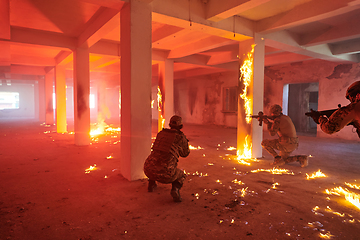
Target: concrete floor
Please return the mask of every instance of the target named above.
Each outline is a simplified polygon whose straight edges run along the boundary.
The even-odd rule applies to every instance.
[[[119,136],[115,134],[102,136],[92,142],[91,146],[79,147],[74,145],[73,134],[56,134],[54,126],[47,127],[35,122],[0,122],[0,239],[265,239],[357,239],[360,231],[360,209],[346,201],[344,195],[329,195],[324,192],[340,186],[346,187],[359,196],[360,190],[348,187],[346,182],[360,186],[360,142],[300,136],[300,147],[293,153],[312,155],[308,167],[302,169],[297,162],[282,167],[288,174],[271,174],[270,155],[265,153],[263,158],[249,165],[240,164],[234,158],[235,151],[226,150],[231,146],[236,146],[236,129],[185,124],[183,131],[187,136],[192,146],[199,146],[204,149],[192,150],[188,158],[180,159],[179,166],[187,172],[188,176],[181,193],[184,202],[174,203],[170,195],[170,185],[160,184],[155,193],[147,193],[147,179],[130,182],[122,177],[119,170]],[[327,177],[307,180],[306,176],[314,173],[320,169]],[[88,173],[84,170],[95,164],[97,169]]]

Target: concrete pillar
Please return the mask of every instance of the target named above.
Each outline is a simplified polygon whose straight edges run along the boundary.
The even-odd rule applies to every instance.
[[[5,39],[10,40],[10,0],[0,0],[0,39]],[[10,52],[10,42],[6,41],[1,41],[0,44],[0,71],[3,72],[10,72],[11,55]]]
[[[256,158],[262,157],[262,149],[261,145],[262,137],[262,127],[260,127],[255,119],[250,122],[247,121],[247,114],[256,114],[260,111],[262,111],[263,105],[264,81],[264,41],[256,34],[254,39],[244,41],[239,43],[239,60],[240,70],[244,63],[244,62],[251,61],[251,67],[252,73],[250,77],[250,81],[247,87],[246,95],[245,97],[249,99],[248,105],[250,112],[246,112],[245,109],[246,101],[239,96],[244,93],[245,85],[243,75],[245,71],[240,72],[239,87],[238,113],[237,130],[237,149],[239,155],[243,155],[246,150],[244,147],[248,139],[248,148],[252,144],[251,153],[251,157]]]
[[[39,79],[38,84],[38,89],[39,95],[38,100],[39,110],[38,117],[40,122],[44,122],[45,120],[45,115],[46,113],[45,108],[46,110],[45,103],[45,79]]]
[[[49,125],[53,125],[54,123],[53,103],[53,79],[54,75],[52,70],[51,72],[45,74],[45,109],[46,107],[45,114],[45,123]]]
[[[66,73],[65,66],[63,65],[56,65],[55,68],[55,83],[56,105],[56,118],[57,132],[59,133],[63,133],[67,132],[66,111]]]
[[[129,3],[125,3],[121,11],[121,43],[121,120],[121,172],[124,177],[129,180],[137,180],[145,177],[143,170],[143,165],[145,160],[150,153],[151,141],[151,77],[152,73],[151,44],[151,23],[152,19],[150,6],[146,3],[135,1],[129,1]]]
[[[10,39],[10,0],[0,0],[0,39]],[[3,55],[3,52],[2,53]]]
[[[82,146],[90,144],[90,111],[89,104],[90,84],[89,61],[89,54],[88,49],[82,48],[76,48],[74,52],[74,62],[73,60],[74,68],[74,133],[75,145]]]
[[[254,58],[253,69],[254,67],[253,76],[253,113],[257,115],[259,111],[263,111],[264,95],[264,70],[265,48],[265,40],[257,34],[255,34],[254,39],[255,46],[254,51]],[[262,158],[262,148],[261,144],[263,137],[263,127],[260,127],[257,123],[253,121],[252,128],[252,156],[256,158]]]
[[[173,89],[174,83],[174,62],[175,61],[166,59],[165,61],[159,63],[159,69],[158,67],[159,73],[158,72],[159,82],[159,86],[161,90],[162,94],[162,98],[163,112],[162,116],[165,120],[164,128],[165,127],[167,127],[167,124],[174,113],[174,87]],[[162,127],[160,129],[160,123],[159,125],[159,131],[160,131]],[[160,121],[160,116],[159,118],[159,123]]]

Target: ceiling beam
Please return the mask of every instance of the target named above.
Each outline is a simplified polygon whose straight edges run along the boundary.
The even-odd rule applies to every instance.
[[[210,0],[212,1],[207,1],[206,6],[206,19],[212,21],[217,22],[231,17],[240,13],[248,10],[253,8],[270,1],[271,0],[228,0],[224,1],[222,0]]]
[[[77,45],[76,38],[63,35],[63,34],[45,31],[32,29],[27,29],[15,27],[11,27],[11,37],[10,42],[23,43],[39,45],[55,47],[70,49],[74,49]]]
[[[107,41],[101,40],[97,42],[89,48],[89,52],[94,54],[98,54],[111,56],[115,56],[120,57],[121,55],[120,48],[120,44],[117,42]]]
[[[280,32],[271,33],[264,35],[265,41],[265,45],[268,46],[284,50],[284,51],[291,52],[311,57],[331,61],[346,61],[357,62],[358,58],[350,55],[333,55],[330,48],[328,44],[325,44],[314,46],[305,47],[307,46],[301,46],[298,42],[300,41],[296,38],[299,36],[286,31],[278,31]]]
[[[159,0],[152,2],[152,17],[153,21],[170,25],[202,32],[226,38],[242,41],[253,37],[254,31],[253,32],[254,26],[253,21],[240,17],[235,17],[235,25],[233,17],[217,22],[210,21],[205,19],[205,7],[202,1],[179,0],[175,1],[163,0]],[[191,4],[189,10],[189,2]],[[234,37],[234,32],[236,33]]]
[[[340,41],[345,41],[350,39],[359,38],[360,38],[360,18],[356,17],[355,17],[344,23],[340,25],[330,28],[326,31],[317,35],[313,36],[314,37],[302,35],[301,38],[306,39],[306,43],[303,39],[301,42],[302,45],[308,46],[312,46],[320,44],[337,42]]]
[[[125,3],[125,1],[123,0],[105,0],[107,1],[101,0],[82,0],[80,1],[85,2],[97,5],[102,6],[109,8],[120,10],[122,10],[121,9]]]
[[[99,9],[89,21],[85,30],[79,36],[77,42],[78,47],[90,47],[100,40],[103,37],[118,26],[120,23],[120,12],[115,9],[100,7]]]
[[[60,51],[55,58],[55,62],[54,67],[56,63],[56,65],[62,64],[60,65],[65,65],[73,61],[73,55],[71,51]]]
[[[301,50],[296,53],[302,54],[315,58],[331,61],[344,61],[355,62],[359,62],[359,60],[358,56],[351,54],[343,54],[333,55],[330,48],[329,44],[321,44],[323,45],[318,45],[309,47],[305,47]]]
[[[235,42],[232,40],[226,39],[215,36],[210,36],[210,37],[203,39],[200,40],[187,45],[182,46],[178,48],[171,50],[169,54],[168,58],[178,58],[209,50],[215,48],[226,45],[232,44]]]
[[[194,55],[178,58],[172,59],[175,61],[173,62],[182,63],[194,64],[197,65],[206,66],[208,61],[209,61],[210,57],[205,55],[199,54],[194,54]]]
[[[263,33],[268,33],[276,31],[282,30],[293,27],[312,22],[319,21],[342,14],[352,11],[359,8],[359,5],[352,4],[358,0],[314,0],[297,6],[291,10],[256,22],[256,32]]]
[[[169,51],[165,50],[154,49],[153,47],[152,52],[152,60],[155,61],[165,61],[166,58],[167,60],[169,53]]]
[[[30,75],[45,75],[45,72],[44,67],[36,66],[26,66],[16,65],[12,65],[11,68],[11,74],[15,74]]]
[[[239,60],[238,55],[239,52],[237,51],[224,51],[226,52],[222,52],[216,53],[212,55],[211,56],[207,64],[210,65],[215,65],[230,62],[237,61]]]
[[[184,29],[183,28],[175,26],[167,25],[166,24],[152,32],[152,40],[153,46],[156,46],[156,43],[159,41],[164,41],[173,39],[176,37],[187,34],[189,32],[187,31],[180,31]]]
[[[16,54],[11,54],[11,63],[14,64],[19,65],[38,66],[44,66],[42,67],[49,66],[55,66],[55,59],[53,58],[49,58],[33,56],[20,55]]]
[[[270,66],[274,65],[290,63],[294,62],[298,62],[312,59],[311,57],[298,54],[289,52],[281,52],[283,53],[273,54],[272,54],[265,56],[265,66]]]
[[[360,39],[353,39],[355,40],[351,40],[338,43],[330,44],[329,45],[331,51],[333,55],[344,54],[351,54],[360,53]]]

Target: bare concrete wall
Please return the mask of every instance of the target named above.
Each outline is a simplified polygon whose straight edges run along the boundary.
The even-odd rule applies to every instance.
[[[350,103],[345,97],[346,89],[351,83],[360,79],[360,64],[338,63],[319,60],[312,60],[303,62],[281,65],[266,67],[264,83],[265,87],[264,94],[264,111],[268,113],[269,107],[273,104],[282,104],[283,99],[283,88],[285,84],[318,82],[319,84],[318,110],[335,109],[339,103],[344,106]],[[332,135],[324,134],[318,127],[317,132],[317,136],[321,137],[338,138],[353,140],[358,140],[357,134],[353,132],[353,128],[348,126],[339,132]]]
[[[223,87],[233,87],[238,85],[238,73],[234,72],[223,73],[177,80],[174,81],[174,105],[175,113],[183,117],[184,122],[198,124],[209,124],[220,125],[230,127],[236,127],[236,123],[237,115],[234,113],[223,113]]]
[[[19,109],[8,109],[0,110],[0,119],[33,119],[37,120],[39,118],[35,114],[35,104],[38,104],[39,101],[35,102],[35,86],[39,86],[32,81],[28,81],[28,83],[14,83],[14,82],[9,85],[3,83],[0,87],[0,92],[19,92]]]

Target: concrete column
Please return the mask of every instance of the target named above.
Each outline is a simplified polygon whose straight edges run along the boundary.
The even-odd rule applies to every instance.
[[[151,43],[151,7],[146,3],[135,1],[131,1],[125,4],[121,10],[121,91],[121,155],[121,172],[124,177],[129,180],[137,180],[145,177],[143,170],[143,165],[145,160],[150,153],[151,141],[151,78],[152,74]]]
[[[46,115],[45,106],[45,79],[41,79],[37,82],[39,82],[38,86],[39,98],[38,96],[39,111],[38,115],[40,123],[45,121],[45,113]]]
[[[257,34],[255,34],[254,39],[255,46],[254,50],[253,77],[253,113],[257,115],[259,111],[263,111],[264,95],[264,70],[265,48],[265,40]],[[261,144],[263,137],[263,127],[261,127],[253,120],[252,129],[252,156],[256,158],[262,158],[262,148]]]
[[[10,0],[0,0],[0,39],[5,39],[10,40]],[[10,42],[6,41],[1,41],[0,44],[0,71],[5,72],[11,72],[10,65],[11,61],[10,46]]]
[[[45,118],[45,123],[49,125],[53,125],[54,123],[53,104],[53,79],[54,75],[52,70],[51,72],[45,74],[45,105],[46,109]]]
[[[10,0],[0,0],[0,38],[3,39],[10,39]]]
[[[56,105],[56,118],[57,132],[59,133],[63,133],[67,132],[66,111],[66,79],[65,66],[63,65],[56,65],[55,68],[55,83]]]
[[[175,61],[166,59],[165,61],[159,63],[159,86],[162,92],[163,110],[163,114],[162,114],[165,120],[165,127],[167,127],[167,124],[174,113],[174,69],[173,71],[174,66],[174,62]],[[159,131],[161,130],[160,128]]]
[[[246,96],[250,101],[248,105],[251,113],[245,111],[246,101],[241,98],[240,96],[245,88],[244,77],[240,77],[244,74],[240,71],[239,88],[238,112],[237,135],[237,150],[241,156],[244,152],[244,146],[246,143],[246,137],[248,140],[248,145],[252,144],[251,153],[251,157],[256,158],[262,157],[262,149],[261,145],[262,137],[262,127],[258,126],[257,120],[252,120],[252,124],[246,121],[246,116],[249,114],[256,114],[260,111],[262,111],[263,105],[264,79],[264,42],[257,34],[254,39],[248,40],[239,43],[239,60],[240,70],[245,61],[251,61],[251,68],[252,72],[250,82],[247,87]]]
[[[88,49],[80,48],[76,48],[74,52],[74,110],[74,133],[75,145],[82,146],[90,144],[90,111],[89,104],[90,84],[89,61],[89,54]]]

